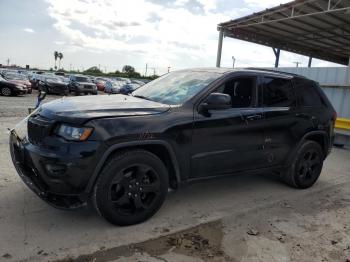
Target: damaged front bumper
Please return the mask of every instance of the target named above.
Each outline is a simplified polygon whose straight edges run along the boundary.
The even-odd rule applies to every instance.
[[[20,138],[17,134],[15,129],[10,131],[10,140],[9,142],[11,157],[18,174],[25,184],[37,195],[43,200],[56,208],[63,209],[70,209],[68,210],[79,208],[86,204],[86,198],[82,195],[57,194],[50,191],[50,187],[47,183],[39,174],[37,169],[33,163],[32,158],[28,151],[25,147],[29,144],[26,138]]]

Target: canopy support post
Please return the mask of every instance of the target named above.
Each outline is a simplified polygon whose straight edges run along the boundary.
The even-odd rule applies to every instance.
[[[275,55],[275,68],[278,68],[279,64],[280,53],[280,49],[278,48],[272,48]]]
[[[310,68],[312,64],[312,57],[310,55],[308,65],[309,69]]]
[[[219,34],[218,45],[217,54],[216,67],[220,67],[221,63],[222,48],[223,40],[223,31],[224,30],[220,29]]]
[[[350,56],[349,58],[347,70],[346,79],[346,83],[344,83],[350,86]]]

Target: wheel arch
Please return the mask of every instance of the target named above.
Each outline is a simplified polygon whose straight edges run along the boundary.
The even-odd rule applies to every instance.
[[[169,184],[171,188],[177,188],[180,183],[180,174],[178,162],[174,151],[169,143],[165,141],[159,140],[147,140],[143,141],[136,141],[119,143],[114,145],[110,146],[100,159],[92,175],[91,176],[85,189],[85,193],[90,193],[104,165],[108,160],[111,157],[118,152],[122,150],[137,149],[143,149],[152,153],[159,157],[166,167],[169,173]]]
[[[290,154],[288,158],[286,164],[291,163],[297,151],[302,145],[305,141],[314,141],[318,143],[321,147],[324,154],[324,158],[326,158],[328,151],[329,145],[329,141],[328,136],[326,131],[312,131],[307,133],[306,133],[299,142],[297,146],[295,148]]]

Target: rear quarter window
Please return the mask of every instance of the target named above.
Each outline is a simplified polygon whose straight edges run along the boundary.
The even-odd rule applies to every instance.
[[[299,104],[301,106],[320,106],[324,105],[323,99],[322,98],[318,91],[318,84],[313,81],[302,79],[295,79],[294,82]]]

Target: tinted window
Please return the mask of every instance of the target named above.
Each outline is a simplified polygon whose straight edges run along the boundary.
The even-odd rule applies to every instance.
[[[75,81],[80,82],[91,82],[89,78],[83,77],[77,77],[76,76]]]
[[[262,80],[263,106],[272,107],[287,107],[295,105],[295,93],[291,81],[287,79],[276,78],[270,77],[264,77]]]
[[[232,106],[234,108],[238,108],[251,107],[253,104],[253,96],[255,88],[254,89],[255,83],[255,78],[237,78],[230,80],[221,85],[215,92],[218,93],[222,93],[227,94],[231,96]]]
[[[302,106],[313,106],[322,105],[323,103],[322,99],[319,94],[317,90],[318,88],[317,84],[315,82],[303,79],[296,79],[294,83],[295,83],[296,93],[297,91],[299,103]]]

